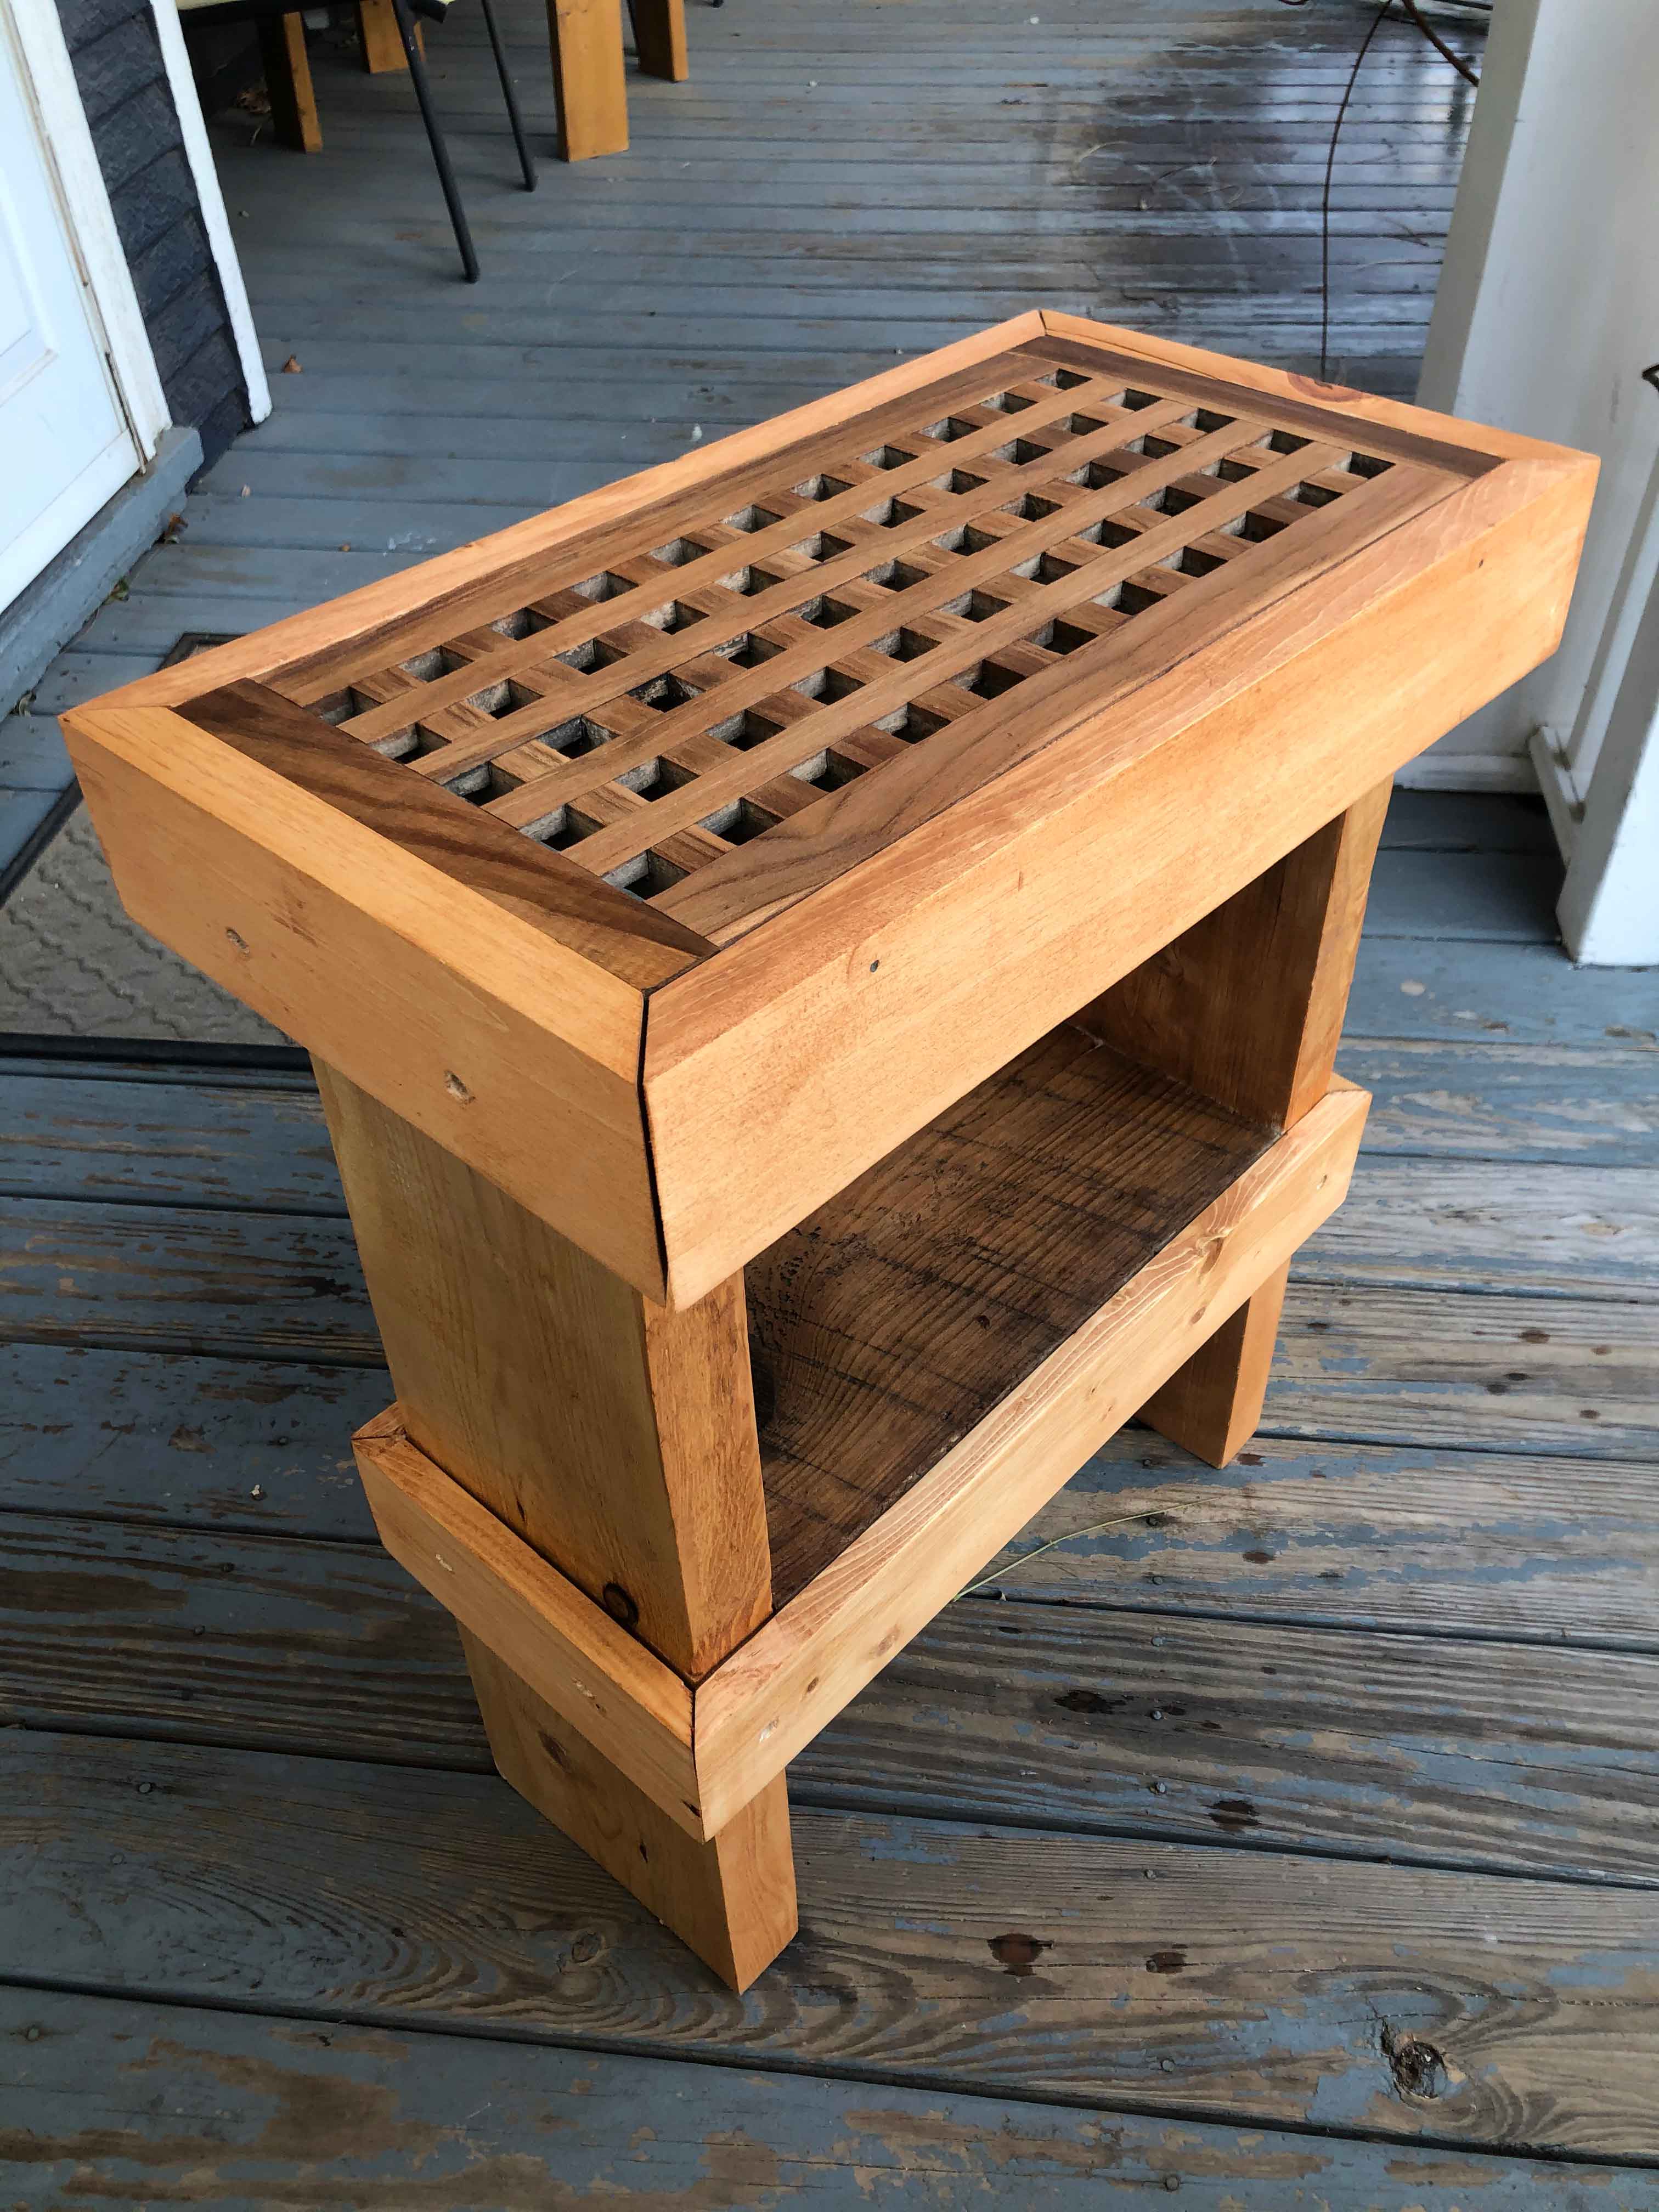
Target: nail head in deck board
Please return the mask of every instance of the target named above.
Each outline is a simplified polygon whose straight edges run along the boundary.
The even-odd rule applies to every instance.
[[[406,2033],[44,1990],[0,1988],[0,2037],[18,2051],[0,2088],[0,2131],[15,2187],[107,2202],[139,2185],[158,2200],[211,2203],[215,2212],[268,2212],[271,2190],[299,2174],[313,2205],[386,2203],[448,2212],[468,2202],[503,2212],[539,2212],[560,2193],[615,2203],[911,2207],[962,2212],[1001,2197],[1037,2212],[1081,2212],[1177,2183],[1186,2212],[1285,2212],[1293,2205],[1413,2206],[1429,2212],[1636,2212],[1651,2198],[1650,2173],[1256,2130],[915,2089],[455,2035]]]
[[[806,1811],[797,1816],[803,1933],[745,2001],[726,1993],[630,1899],[500,1785],[477,1777],[120,1741],[10,1734],[0,1813],[0,1921],[13,1971],[144,1996],[323,2011],[358,2024],[542,2035],[657,2052],[873,2072],[929,2086],[1099,2103],[1155,2098],[1160,2106],[1454,2143],[1505,2142],[1616,2160],[1659,2152],[1650,2084],[1659,2057],[1659,1936],[1650,1893],[1172,1844],[969,1830],[946,1823]],[[1444,2059],[1444,2094],[1402,2097],[1380,2043],[1382,2028],[1431,2043]],[[1049,1945],[1030,1978],[1012,1980],[990,1947],[1011,1929]],[[257,1901],[226,1884],[226,1866],[259,1869]],[[1150,1956],[1180,1952],[1180,1972],[1149,1972]]]
[[[1345,1630],[1084,1609],[1118,1601],[1108,1582],[1035,1577],[1022,1604],[967,1598],[946,1607],[790,1765],[794,1804],[873,1808],[1062,1832],[1118,1831],[1428,1863],[1659,1887],[1659,1657],[1404,1635],[1356,1638]],[[487,1773],[490,1757],[448,1615],[377,1550],[164,1529],[125,1529],[70,1518],[0,1522],[0,1717],[28,1725]]]

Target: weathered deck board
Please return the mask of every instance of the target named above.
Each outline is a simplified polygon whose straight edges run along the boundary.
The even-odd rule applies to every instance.
[[[380,1352],[348,1222],[331,1215],[261,1214],[187,1206],[66,1200],[26,1196],[0,1199],[0,1337],[378,1364]],[[1305,1248],[1292,1270],[1299,1284],[1475,1293],[1495,1288],[1530,1306],[1559,1300],[1581,1312],[1589,1301],[1649,1304],[1659,1300],[1659,1179],[1645,1170],[1534,1165],[1519,1180],[1503,1164],[1371,1158],[1362,1163],[1346,1205]]]
[[[916,2086],[1089,2104],[1152,2102],[1164,2112],[1622,2159],[1659,2156],[1659,1913],[1651,1893],[1182,1844],[1073,1837],[811,1810],[795,1816],[803,1933],[744,1999],[726,1990],[632,1901],[497,1781],[426,1770],[10,1731],[0,1805],[0,1936],[12,1975],[176,2002],[234,2004],[376,2027],[459,2029],[892,2080]]]
[[[965,1598],[946,1609],[790,1767],[791,1792],[799,1802],[1161,1838],[1247,1836],[1255,1845],[1659,1886],[1659,1656],[1382,1635],[1236,1623]],[[0,1522],[0,1722],[489,1772],[489,1758],[452,1621],[378,1548],[114,1526],[64,1517]]]
[[[1659,1441],[1650,1407],[1659,1393],[1659,1359],[1644,1340],[1646,1383],[1627,1426],[1579,1421],[1566,1375],[1557,1377],[1568,1402],[1556,1411],[1540,1389],[1513,1392],[1521,1407],[1501,1430],[1486,1417],[1493,1347],[1468,1346],[1462,1382],[1402,1384],[1386,1371],[1443,1331],[1435,1308],[1416,1304],[1365,1363],[1338,1352],[1335,1376],[1309,1378],[1282,1356],[1270,1395],[1268,1426],[1229,1469],[1211,1471],[1149,1431],[1128,1429],[1087,1463],[1001,1557],[1005,1565],[1054,1539],[1065,1540],[1006,1577],[1016,1597],[1263,1618],[1659,1650],[1659,1545],[1650,1463]],[[375,1540],[345,1440],[385,1404],[390,1385],[380,1371],[29,1345],[0,1346],[0,1513],[88,1516],[191,1529],[368,1544]],[[1346,1381],[1351,1425],[1394,1425],[1397,1444],[1297,1441],[1279,1433],[1297,1420],[1338,1431]],[[1437,1446],[1417,1440],[1430,1418],[1451,1440]],[[1468,1318],[1472,1301],[1445,1305],[1450,1320]],[[1643,1456],[1595,1456],[1609,1444]],[[1447,1411],[1453,1391],[1461,1391],[1462,1418]]]
[[[1652,2176],[1636,2170],[1491,2157],[1062,2107],[456,2036],[260,2019],[207,2009],[0,1987],[0,2176],[23,2203],[185,2203],[221,2212],[270,2212],[273,2203],[431,2212],[538,2212],[562,2202],[652,2212],[860,2207],[968,2212],[999,2197],[1038,2212],[1071,2212],[1176,2189],[1187,2212],[1394,2212],[1403,2204],[1437,2212],[1637,2212],[1651,2203]],[[282,2164],[293,2169],[304,2197],[272,2181]]]

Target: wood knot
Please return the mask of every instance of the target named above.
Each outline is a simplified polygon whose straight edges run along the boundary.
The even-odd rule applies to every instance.
[[[1048,1942],[1023,1932],[1011,1931],[987,1940],[988,1948],[1005,1972],[1018,1978],[1030,1978],[1036,1962],[1043,1952],[1053,1946]]]
[[[1451,2084],[1445,2057],[1435,2045],[1408,2033],[1398,2033],[1385,2024],[1380,2037],[1382,2051],[1389,2064],[1395,2090],[1404,2098],[1433,2100],[1444,2095]]]
[[[615,1583],[608,1583],[601,1592],[603,1604],[609,1613],[623,1626],[631,1630],[636,1626],[639,1620],[639,1608],[637,1603],[625,1589]]]

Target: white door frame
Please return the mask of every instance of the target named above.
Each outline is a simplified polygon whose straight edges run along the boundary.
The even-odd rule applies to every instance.
[[[1643,373],[1659,356],[1659,141],[1652,125],[1652,94],[1659,64],[1659,7],[1637,0],[1505,0],[1495,11],[1418,392],[1424,404],[1600,453],[1604,463],[1572,604],[1559,651],[1430,751],[1411,780],[1463,783],[1473,768],[1491,788],[1510,775],[1541,784],[1570,872],[1558,913],[1570,951],[1586,963],[1633,965],[1659,959],[1659,734],[1652,731],[1659,700],[1659,404]]]
[[[36,112],[43,156],[61,203],[94,333],[100,341],[136,447],[135,474],[149,462],[171,418],[94,148],[56,6],[39,0],[0,0],[0,33],[8,28],[22,64],[23,88]]]
[[[250,419],[257,424],[269,417],[272,403],[257,334],[185,42],[177,0],[151,0],[161,52],[209,243],[213,254],[247,393]]]

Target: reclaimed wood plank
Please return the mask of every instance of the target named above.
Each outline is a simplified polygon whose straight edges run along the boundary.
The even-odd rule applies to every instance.
[[[1643,2172],[1250,2130],[1116,2111],[1105,2116],[990,2097],[689,2064],[678,2061],[454,2035],[415,2034],[38,1990],[0,1987],[0,2145],[23,2203],[113,2202],[137,2189],[149,2201],[213,2207],[213,2212],[268,2212],[275,2188],[303,2187],[308,2205],[489,2206],[501,2212],[536,2212],[557,2198],[635,2206],[915,2207],[962,2212],[1000,2197],[1040,2212],[1071,2212],[1177,2187],[1189,2212],[1273,2212],[1328,2203],[1351,2212],[1463,2212],[1471,2198],[1486,2212],[1635,2212],[1650,2185]]]
[[[257,2004],[364,2026],[489,2032],[807,2070],[854,2070],[909,2085],[1091,2103],[1155,2099],[1164,2112],[1345,2129],[1383,2137],[1650,2159],[1659,2148],[1650,2084],[1659,2057],[1659,1931],[1650,1892],[1156,1842],[1115,1841],[807,1809],[796,1820],[803,1933],[745,2000],[726,1992],[635,1904],[497,1782],[432,1771],[10,1730],[0,1809],[0,1931],[14,1975],[178,2003]]]
[[[1051,1831],[1196,1838],[1247,1836],[1254,1845],[1659,1887],[1659,1656],[1394,1634],[1298,1626],[1100,1609],[1109,1590],[1073,1581],[1061,1604],[966,1597],[946,1607],[790,1765],[793,1802],[1012,1823]],[[143,1530],[64,1517],[0,1522],[0,1722],[487,1773],[491,1759],[448,1613],[377,1549],[170,1529]]]

